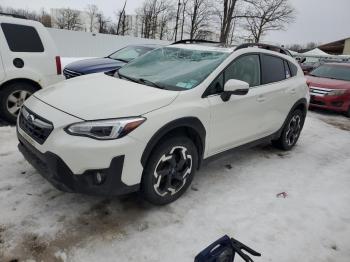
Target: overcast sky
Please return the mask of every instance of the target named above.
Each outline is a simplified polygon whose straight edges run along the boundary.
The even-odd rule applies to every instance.
[[[350,37],[350,0],[290,0],[290,3],[297,9],[297,15],[295,23],[289,25],[287,31],[269,33],[263,40],[283,44],[315,42],[324,43]],[[47,11],[51,8],[69,7],[83,10],[87,4],[95,4],[103,11],[105,15],[115,19],[115,12],[122,7],[124,0],[1,0],[0,3],[3,6],[8,6],[18,8],[26,8],[34,10],[38,10],[44,7]],[[127,8],[127,12],[131,14],[135,13],[135,8],[140,6],[143,0],[128,0]]]

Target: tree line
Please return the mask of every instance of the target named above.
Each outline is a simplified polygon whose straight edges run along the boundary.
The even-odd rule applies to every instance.
[[[79,11],[68,8],[55,9],[55,14],[50,14],[43,9],[38,12],[25,9],[4,8],[0,6],[0,12],[15,14],[39,21],[47,27],[54,27],[71,30],[83,30],[100,33],[120,35],[133,35],[148,38],[174,41],[182,39],[201,39],[218,40],[223,43],[230,44],[239,41],[259,42],[269,31],[284,30],[286,26],[294,21],[296,12],[289,0],[144,0],[132,15],[126,12],[129,3],[125,0],[121,9],[115,12],[115,18],[106,17],[97,5],[88,5],[84,10]],[[86,17],[82,19],[82,11]]]

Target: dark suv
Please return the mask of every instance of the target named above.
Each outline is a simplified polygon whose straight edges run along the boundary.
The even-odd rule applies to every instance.
[[[146,53],[159,47],[159,45],[130,45],[119,50],[106,57],[100,58],[95,58],[82,60],[71,63],[66,66],[63,72],[66,79],[78,76],[83,75],[94,73],[104,72],[108,74],[112,75],[120,68],[132,60]]]

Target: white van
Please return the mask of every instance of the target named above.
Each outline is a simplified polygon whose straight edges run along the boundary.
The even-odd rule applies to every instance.
[[[23,18],[14,17],[10,15],[0,14],[0,117],[11,123],[15,123],[20,108],[25,100],[36,91],[59,81],[63,80],[62,74],[60,57],[58,56],[56,47],[51,37],[46,29],[41,23]]]

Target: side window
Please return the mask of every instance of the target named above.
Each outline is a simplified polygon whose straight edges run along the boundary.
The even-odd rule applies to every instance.
[[[291,72],[291,74],[293,77],[297,75],[298,68],[292,63],[290,62],[288,62]]]
[[[260,62],[259,55],[246,55],[239,58],[234,61],[225,71],[225,82],[226,82],[230,79],[235,79],[247,82],[252,87],[260,85],[260,78],[261,80],[260,71]]]
[[[261,63],[262,65],[262,82],[263,84],[267,84],[284,80],[286,77],[284,62],[284,60],[278,57],[263,54]]]
[[[1,23],[1,27],[3,31],[9,47],[12,52],[43,52],[44,48],[38,33],[34,27],[22,25],[5,23]]]
[[[224,84],[224,75],[222,72],[211,84],[209,87],[208,91],[206,95],[218,94],[219,93],[223,92]]]
[[[287,61],[284,61],[285,74],[286,78],[287,79],[291,77],[292,76],[290,71],[289,66]]]

